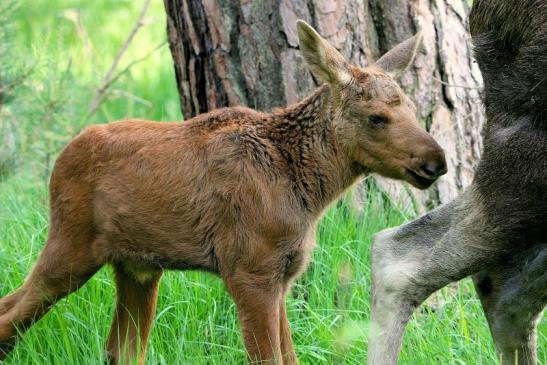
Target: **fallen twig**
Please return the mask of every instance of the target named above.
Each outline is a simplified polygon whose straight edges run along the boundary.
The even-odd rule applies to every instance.
[[[105,90],[109,87],[114,83],[133,66],[143,61],[149,57],[161,48],[166,44],[167,44],[167,41],[165,40],[154,48],[149,52],[143,56],[130,62],[124,69],[119,72],[106,83],[103,86]]]
[[[110,94],[118,96],[118,95],[134,101],[147,107],[147,108],[151,108],[153,105],[150,101],[143,98],[139,97],[124,90],[116,89],[112,89],[108,91]]]
[[[113,74],[121,59],[131,43],[138,31],[144,24],[144,19],[150,4],[151,0],[146,0],[142,8],[136,23],[126,40],[118,52],[99,87],[96,91],[88,109],[88,118],[93,115],[102,103],[104,99],[105,92],[108,86],[112,84]]]
[[[475,90],[480,90],[483,88],[481,87],[467,86],[463,85],[451,84],[435,77],[431,77],[434,78],[432,79],[446,86],[451,87],[461,88]]]

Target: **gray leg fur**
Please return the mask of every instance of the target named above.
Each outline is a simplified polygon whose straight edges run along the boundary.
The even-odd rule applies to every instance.
[[[450,283],[490,266],[503,250],[496,235],[496,229],[488,226],[480,202],[473,191],[469,189],[453,202],[442,206],[418,219],[400,227],[380,232],[374,239],[372,251],[373,278],[372,317],[368,361],[369,365],[391,365],[397,363],[402,338],[406,324],[415,308],[423,302],[430,294]]]
[[[537,336],[536,327],[541,316],[547,300],[547,243],[533,247],[516,255],[512,255],[489,268],[474,275],[473,280],[487,318],[502,365],[537,365]]]

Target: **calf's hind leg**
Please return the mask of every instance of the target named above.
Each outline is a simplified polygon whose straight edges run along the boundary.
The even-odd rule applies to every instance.
[[[22,287],[12,294],[0,300],[0,360],[4,358],[12,349],[16,341],[17,337],[43,316],[56,302],[83,285],[102,265],[94,261],[91,251],[91,242],[86,234],[80,235],[61,237],[51,234],[35,266]]]
[[[481,300],[502,365],[537,365],[537,337],[536,328],[547,300],[547,244],[542,244],[534,247],[517,255],[507,257],[504,261],[474,275],[473,280],[478,294]]]
[[[376,365],[392,365],[397,363],[402,338],[406,324],[415,308],[423,302],[430,294],[450,283],[478,271],[491,264],[501,247],[496,237],[491,236],[491,230],[485,226],[486,222],[479,202],[474,199],[472,191],[467,191],[454,201],[437,209],[414,221],[400,227],[381,232],[374,238],[372,258],[373,290],[368,363]]]
[[[147,341],[152,324],[156,307],[159,283],[162,271],[139,272],[128,269],[121,264],[115,264],[114,268],[117,288],[117,302],[107,347],[107,352],[110,364],[133,364],[138,355],[138,364],[144,364]]]
[[[23,288],[19,288],[14,292],[0,299],[0,316],[4,314],[10,310],[20,299],[24,292]]]

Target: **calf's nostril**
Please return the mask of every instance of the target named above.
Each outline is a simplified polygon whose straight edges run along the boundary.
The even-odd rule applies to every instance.
[[[424,173],[432,178],[435,178],[445,173],[446,173],[446,167],[444,162],[434,161],[427,161],[429,162],[424,162],[420,167]]]

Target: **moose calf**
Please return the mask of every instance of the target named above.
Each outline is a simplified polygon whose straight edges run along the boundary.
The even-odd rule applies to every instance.
[[[159,279],[163,270],[205,269],[222,277],[236,304],[249,360],[263,363],[296,364],[285,307],[285,297],[294,279],[305,269],[315,242],[315,225],[322,212],[360,177],[371,172],[407,181],[419,188],[427,188],[446,170],[444,152],[415,119],[415,107],[390,75],[407,67],[418,49],[420,37],[416,36],[398,45],[374,64],[364,69],[347,64],[343,57],[308,25],[300,20],[297,25],[302,52],[312,72],[326,84],[298,104],[267,114],[240,107],[222,109],[198,116],[183,123],[156,123],[144,121],[126,121],[88,128],[67,145],[56,162],[50,181],[50,227],[47,241],[36,265],[22,287],[0,301],[0,357],[5,356],[15,343],[17,335],[38,320],[57,301],[80,287],[105,264],[113,265],[117,289],[117,305],[107,347],[111,363],[128,362],[138,356],[139,363],[143,364],[147,339],[155,310]]]
[[[547,4],[544,0],[523,0],[514,2],[502,0],[475,0],[470,17],[470,27],[478,63],[484,77],[484,97],[487,119],[483,154],[472,185],[457,199],[408,224],[378,234],[373,245],[373,292],[371,338],[369,346],[369,364],[387,365],[396,364],[405,324],[416,307],[434,291],[471,274],[503,365],[536,365],[536,325],[547,302]]]

